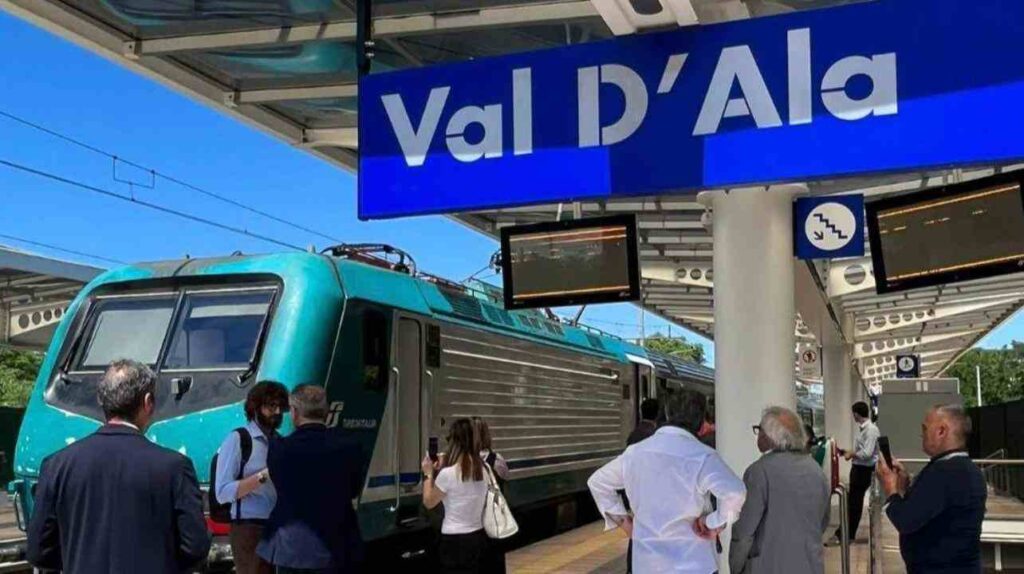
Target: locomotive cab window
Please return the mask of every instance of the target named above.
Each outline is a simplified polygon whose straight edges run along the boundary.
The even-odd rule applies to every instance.
[[[264,291],[252,293],[198,294],[186,296],[182,313],[174,331],[169,353],[163,364],[166,369],[183,370],[200,368],[207,369],[230,369],[245,368],[254,357],[258,340],[272,302],[272,293]]]
[[[388,358],[387,318],[382,312],[368,308],[363,315],[363,350],[363,373],[364,387],[369,390],[382,391],[387,387],[388,379]]]
[[[158,296],[142,298],[100,300],[96,303],[87,340],[77,364],[77,371],[104,370],[111,361],[124,357],[129,357],[152,366],[156,365],[167,329],[172,319],[177,296]]]

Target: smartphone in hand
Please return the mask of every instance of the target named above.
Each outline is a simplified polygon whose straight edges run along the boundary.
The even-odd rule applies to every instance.
[[[878,440],[879,449],[884,458],[886,463],[889,468],[893,468],[893,463],[890,444],[888,436],[881,436]]]
[[[428,438],[428,453],[429,457],[435,464],[438,460],[438,456],[439,444],[438,437],[432,437],[434,436]]]

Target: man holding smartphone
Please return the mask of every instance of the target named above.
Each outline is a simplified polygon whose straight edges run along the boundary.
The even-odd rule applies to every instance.
[[[865,402],[859,401],[852,406],[853,417],[858,427],[856,433],[854,448],[850,450],[838,449],[843,457],[852,463],[849,477],[848,510],[847,514],[850,540],[854,540],[860,523],[864,505],[864,498],[871,485],[872,474],[878,461],[878,450],[879,428],[871,421],[869,405]],[[840,529],[837,529],[833,537],[826,544],[830,546],[840,544]]]
[[[966,453],[967,440],[971,430],[971,420],[960,405],[939,405],[929,411],[922,425],[922,449],[932,459],[912,482],[901,462],[894,460],[891,466],[884,461],[878,463],[877,473],[887,498],[886,514],[900,535],[900,550],[908,573],[939,572],[954,574],[978,573],[982,570],[980,536],[986,507],[987,489],[983,475]]]

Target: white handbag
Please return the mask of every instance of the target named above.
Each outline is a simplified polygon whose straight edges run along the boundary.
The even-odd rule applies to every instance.
[[[519,528],[504,497],[499,488],[490,466],[484,463],[485,480],[487,484],[487,489],[482,517],[484,530],[488,537],[494,539],[506,539],[516,534]]]

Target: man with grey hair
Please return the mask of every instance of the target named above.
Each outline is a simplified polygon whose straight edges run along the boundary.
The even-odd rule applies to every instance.
[[[147,365],[131,360],[113,361],[97,386],[97,395],[107,423],[94,433],[49,456],[42,464],[34,508],[28,529],[27,560],[41,570],[61,570],[67,574],[99,572],[133,574],[138,572],[176,574],[194,567],[207,556],[211,543],[204,519],[201,496],[192,462],[185,456],[150,442],[144,435],[154,416],[156,377]]]
[[[733,527],[730,551],[730,569],[733,574],[784,574],[795,573],[820,574],[824,572],[823,550],[820,541],[829,524],[830,502],[830,485],[821,468],[806,451],[806,438],[801,419],[791,410],[781,407],[769,407],[764,411],[759,425],[753,427],[762,457],[747,468],[744,477],[747,495],[740,517]]]
[[[277,502],[271,513],[257,552],[265,561],[277,566],[280,574],[300,573],[307,574],[354,572],[363,557],[363,546],[352,501],[358,496],[363,485],[366,459],[359,445],[345,436],[327,428],[328,402],[323,387],[308,384],[296,387],[290,397],[291,413],[296,430],[289,436],[273,443],[268,456],[268,468],[277,489]]]
[[[932,459],[912,482],[904,466],[896,459],[890,468],[883,459],[877,464],[877,473],[887,497],[886,513],[900,535],[900,550],[908,573],[941,572],[945,574],[976,573],[982,569],[980,537],[986,507],[987,489],[982,473],[967,455],[967,441],[971,431],[971,420],[960,405],[937,405],[928,411],[922,425],[922,449]]]
[[[606,529],[622,528],[633,540],[632,571],[639,572],[708,574],[719,569],[716,547],[717,534],[739,517],[745,495],[744,485],[715,451],[695,437],[704,420],[705,401],[702,395],[672,388],[661,400],[663,409],[662,424],[654,435],[627,448],[624,453],[595,472],[587,482],[598,508],[606,520]],[[619,490],[625,490],[632,510],[632,516],[624,506]],[[717,510],[709,511],[711,495],[717,498]]]

